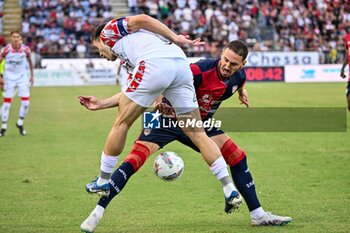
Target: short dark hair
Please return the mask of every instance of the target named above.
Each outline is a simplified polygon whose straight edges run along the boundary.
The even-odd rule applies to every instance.
[[[248,53],[248,47],[243,41],[239,40],[235,40],[230,42],[225,46],[224,50],[225,49],[228,48],[238,55],[242,57],[244,61],[247,57]]]
[[[95,28],[93,32],[91,37],[91,41],[95,41],[96,40],[98,41],[100,37],[100,35],[103,29],[106,25],[108,23],[105,23],[101,24]]]
[[[10,36],[12,36],[14,34],[20,34],[18,35],[22,36],[20,32],[17,30],[16,31],[12,31],[10,32]]]

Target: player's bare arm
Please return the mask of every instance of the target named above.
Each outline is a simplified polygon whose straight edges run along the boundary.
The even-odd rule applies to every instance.
[[[111,108],[119,106],[119,102],[121,94],[122,93],[118,93],[106,99],[99,99],[94,96],[78,96],[79,101],[81,105],[85,106],[87,109],[95,111],[104,109]]]
[[[238,97],[240,101],[240,104],[244,104],[248,109],[250,106],[248,98],[248,94],[247,90],[242,87],[238,89],[238,93],[239,95]]]
[[[32,60],[30,56],[31,55],[27,56],[27,60],[29,64],[30,70],[30,83],[32,87],[34,83],[34,69]]]
[[[347,66],[348,62],[348,55],[347,57],[348,52],[348,48],[346,46],[345,51],[345,58],[344,58],[342,66],[340,75],[342,78],[346,78],[345,71],[345,67]]]
[[[139,14],[141,15],[131,16],[128,19],[128,26],[131,31],[137,31],[141,29],[145,29],[145,30],[153,32],[162,36],[174,43],[177,44],[182,45],[186,44],[193,45],[203,45],[204,43],[205,42],[201,42],[199,38],[192,40],[187,36],[179,35],[176,34],[172,31],[165,25],[159,21],[149,16],[144,14]]]

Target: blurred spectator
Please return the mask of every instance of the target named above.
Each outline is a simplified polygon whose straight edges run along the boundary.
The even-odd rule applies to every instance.
[[[199,37],[206,41],[207,45],[196,48],[187,47],[183,48],[188,56],[215,56],[221,49],[220,47],[228,41],[239,39],[246,41],[252,50],[271,51],[317,51],[320,55],[320,62],[335,63],[340,63],[344,55],[344,42],[338,38],[344,38],[347,28],[350,28],[350,0],[298,0],[294,1],[288,0],[197,0],[128,0],[129,14],[135,14],[144,13],[163,21],[168,26],[178,34],[188,35],[194,38]],[[22,1],[23,9],[23,31],[32,50],[44,56],[55,56],[70,57],[91,55],[89,39],[92,27],[103,21],[107,21],[111,16],[111,7],[108,0],[29,0]]]
[[[92,27],[112,18],[111,11],[111,7],[108,0],[57,0],[53,1],[47,0],[29,0],[21,2],[23,8],[22,23],[22,30],[26,40],[33,51],[44,57],[84,57],[89,51],[87,44],[89,44]]]
[[[3,9],[4,1],[2,0],[0,0],[0,36],[3,32]]]
[[[199,55],[206,56],[218,45],[222,45],[226,41],[238,39],[244,40],[255,50],[268,51],[272,50],[287,51],[317,51],[321,53],[321,62],[334,63],[339,63],[344,55],[342,50],[343,42],[339,39],[345,35],[345,29],[350,27],[350,0],[307,0],[303,1],[279,0],[241,0],[237,1],[229,0],[202,0],[198,1],[190,0],[139,0],[136,8],[142,8],[141,12],[155,16],[178,33],[195,37],[200,37],[210,44],[201,48],[183,48],[189,56]],[[157,8],[159,13],[152,12]],[[156,2],[159,8],[155,7]]]

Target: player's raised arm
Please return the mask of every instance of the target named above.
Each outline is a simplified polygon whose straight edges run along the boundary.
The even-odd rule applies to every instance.
[[[177,44],[182,45],[186,44],[193,45],[203,45],[204,43],[205,42],[201,42],[199,38],[193,40],[189,39],[189,37],[188,36],[178,35],[171,30],[165,25],[161,22],[149,16],[144,14],[139,14],[141,15],[137,15],[128,17],[128,26],[129,30],[134,31],[134,32],[139,30],[142,29],[153,32],[162,36],[174,43]]]

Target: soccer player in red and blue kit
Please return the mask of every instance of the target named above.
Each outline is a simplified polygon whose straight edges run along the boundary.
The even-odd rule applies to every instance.
[[[191,65],[191,69],[194,77],[194,84],[201,114],[203,120],[210,119],[223,101],[229,98],[236,92],[238,92],[240,101],[248,107],[249,105],[247,92],[243,89],[246,79],[245,72],[243,68],[248,52],[248,47],[242,42],[237,40],[231,42],[224,48],[220,59],[205,59]],[[183,132],[179,127],[166,128],[161,126],[160,128],[152,129],[144,129],[135,143],[131,151],[119,168],[115,170],[110,180],[110,193],[108,197],[100,199],[96,207],[85,221],[81,224],[81,229],[86,232],[90,231],[94,231],[103,215],[105,209],[109,203],[124,187],[131,176],[136,173],[150,155],[171,142],[176,140],[190,147],[198,152],[199,150]],[[254,182],[248,168],[247,163],[246,153],[239,147],[232,140],[226,133],[216,127],[206,130],[207,135],[218,145],[226,162],[230,167],[232,177],[237,188],[245,200],[248,206],[252,220],[251,224],[256,226],[265,225],[283,225],[289,223],[292,219],[289,217],[278,216],[264,211],[257,197]],[[95,97],[91,96],[80,97],[81,104],[92,110],[96,110],[118,106],[118,94],[107,99],[100,100]],[[230,213],[238,208],[225,201],[225,212]],[[169,112],[169,107],[163,98],[163,102],[158,105],[161,110]]]
[[[349,65],[349,74],[347,88],[346,94],[347,98],[348,109],[350,112],[350,33],[349,33],[345,36],[344,40],[345,46],[345,54],[342,66],[340,75],[342,78],[346,78],[345,69],[346,66]]]

